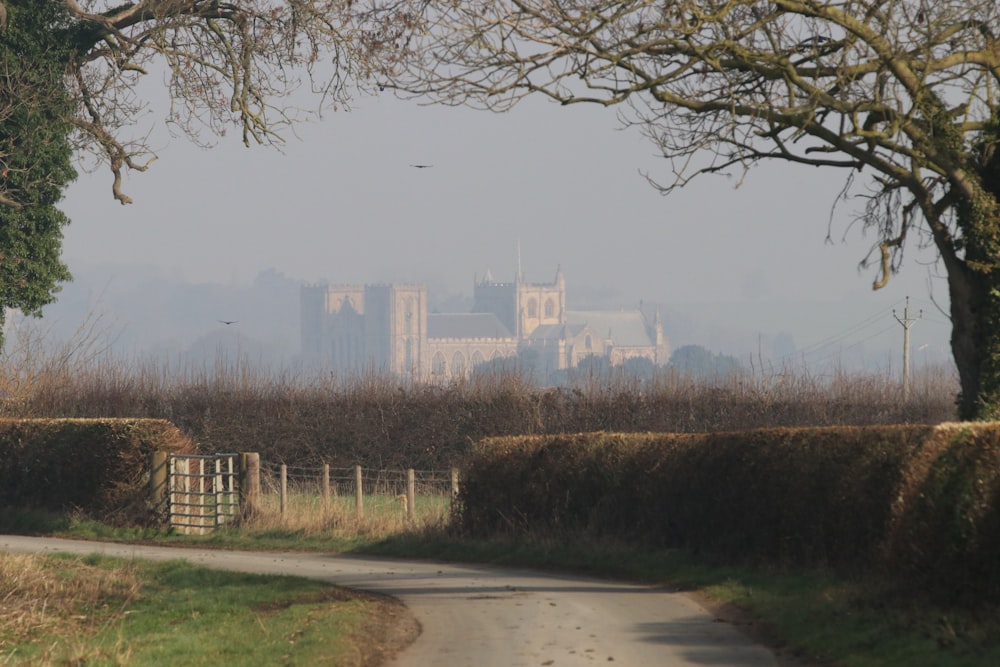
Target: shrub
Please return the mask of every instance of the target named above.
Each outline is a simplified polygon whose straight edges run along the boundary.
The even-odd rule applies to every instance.
[[[786,428],[703,434],[620,434],[604,433],[488,439],[476,445],[464,470],[459,500],[458,529],[473,536],[538,534],[609,537],[643,546],[682,547],[721,559],[892,572],[948,601],[1000,602],[1000,572],[994,563],[1000,546],[1000,424],[905,426]]]
[[[72,510],[113,524],[132,523],[146,516],[151,455],[154,450],[189,453],[194,451],[193,442],[168,421],[144,419],[30,419],[26,420],[0,420],[0,506],[47,510],[61,512]]]

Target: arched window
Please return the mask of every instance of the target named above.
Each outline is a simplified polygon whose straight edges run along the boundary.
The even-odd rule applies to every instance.
[[[531,297],[528,302],[528,316],[533,318],[537,316],[538,307],[537,300]]]
[[[466,360],[464,354],[460,351],[454,353],[452,360],[452,377],[462,377],[465,375],[466,365]]]
[[[485,361],[483,354],[478,350],[473,353],[471,360],[472,369],[484,363]]]
[[[585,349],[589,351],[592,350],[593,345],[592,344],[592,339],[591,335],[587,334],[585,338]]]
[[[431,374],[437,376],[443,376],[446,372],[446,363],[444,355],[440,352],[437,352],[432,359]]]
[[[550,318],[554,317],[555,313],[555,306],[554,302],[551,298],[546,300],[544,308],[544,315],[546,318]]]

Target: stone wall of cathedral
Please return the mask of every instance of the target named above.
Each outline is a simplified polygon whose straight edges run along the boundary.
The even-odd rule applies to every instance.
[[[436,338],[428,340],[427,353],[431,357],[429,379],[437,381],[469,376],[475,366],[501,358],[516,356],[519,346],[517,338]]]
[[[428,336],[427,288],[421,285],[387,284],[361,286],[329,285],[303,286],[301,294],[302,355],[305,362],[339,373],[384,373],[414,381],[444,381],[468,376],[475,366],[502,357],[515,357],[522,349],[534,352],[544,373],[575,367],[588,356],[608,356],[615,365],[634,357],[644,357],[656,363],[665,363],[669,351],[659,318],[645,325],[650,345],[624,346],[613,339],[606,323],[602,332],[580,322],[567,326],[566,287],[561,269],[552,283],[498,282],[488,276],[474,285],[474,313],[493,313],[511,336],[482,337],[482,333]],[[630,311],[633,325],[643,316],[635,311]],[[643,338],[632,334],[631,340]]]

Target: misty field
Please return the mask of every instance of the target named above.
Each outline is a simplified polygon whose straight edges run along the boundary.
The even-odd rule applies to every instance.
[[[202,452],[259,452],[263,461],[301,466],[363,466],[378,469],[446,470],[460,464],[472,443],[489,436],[591,432],[716,432],[778,426],[802,426],[937,423],[956,419],[957,378],[951,367],[930,366],[913,370],[907,400],[899,377],[889,373],[812,372],[807,368],[785,367],[744,372],[717,378],[696,378],[665,367],[647,379],[625,376],[615,370],[573,375],[566,386],[542,388],[516,370],[479,375],[444,385],[411,385],[378,375],[336,377],[329,374],[264,371],[246,359],[222,359],[210,367],[113,359],[104,354],[94,333],[83,330],[78,341],[49,347],[43,336],[21,337],[7,349],[0,363],[0,417],[149,417],[169,420],[194,439]]]

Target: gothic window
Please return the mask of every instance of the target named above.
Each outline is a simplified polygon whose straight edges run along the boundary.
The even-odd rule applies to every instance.
[[[532,318],[537,317],[538,305],[536,299],[532,298],[528,300],[528,316]]]
[[[454,353],[452,360],[452,377],[463,377],[466,369],[466,360],[464,354],[460,351]]]
[[[555,313],[555,306],[554,302],[551,298],[546,300],[544,307],[544,313],[546,318],[550,318],[554,317]]]
[[[592,337],[588,334],[585,338],[585,349],[588,351],[592,350],[593,345],[592,344]]]
[[[432,375],[439,376],[445,375],[446,371],[446,363],[444,355],[440,352],[436,352],[432,360],[432,365],[431,369]]]
[[[484,363],[485,361],[483,354],[478,350],[473,353],[471,360],[471,365],[473,369],[478,366]]]

